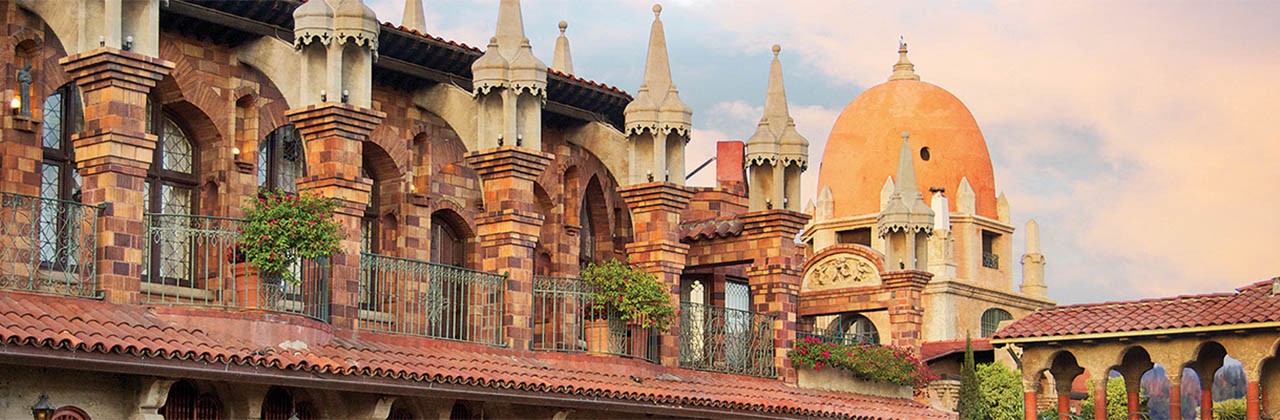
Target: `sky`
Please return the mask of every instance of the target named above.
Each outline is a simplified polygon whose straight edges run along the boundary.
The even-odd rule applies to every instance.
[[[1269,126],[1280,107],[1280,9],[1280,3],[1264,1],[1084,1],[1062,2],[986,1],[671,0],[662,5],[673,76],[682,98],[694,108],[694,128],[686,165],[692,169],[713,155],[716,140],[745,140],[753,133],[762,112],[772,45],[780,43],[790,109],[799,130],[810,142],[810,169],[804,176],[805,203],[816,194],[817,166],[836,116],[861,92],[886,80],[896,59],[899,36],[906,37],[918,75],[956,95],[970,108],[985,135],[994,165],[997,190],[1007,194],[1015,227],[1033,218],[1040,224],[1050,297],[1063,304],[1227,291],[1280,275],[1280,132]],[[576,75],[634,92],[642,80],[653,2],[632,0],[524,0],[522,4],[526,32],[538,57],[550,64],[560,19],[567,21]],[[429,33],[482,48],[494,31],[499,0],[424,0]],[[404,0],[366,0],[383,21],[400,23]],[[715,173],[708,168],[689,184],[711,185]],[[1015,232],[1015,260],[1021,258],[1022,234]]]

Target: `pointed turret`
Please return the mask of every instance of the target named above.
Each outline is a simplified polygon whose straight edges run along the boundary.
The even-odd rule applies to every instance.
[[[524,147],[536,150],[541,149],[541,111],[546,97],[547,75],[547,66],[534,55],[531,45],[524,32],[522,15],[519,0],[501,0],[495,34],[483,55],[472,63],[473,91],[480,108],[477,119],[478,139],[482,149],[506,145]]]
[[[907,45],[904,41],[900,39],[899,54],[899,61],[894,65],[892,74],[889,80],[920,80],[920,77],[914,71],[914,66],[907,57],[908,52]]]
[[[1047,285],[1044,278],[1044,271],[1046,259],[1041,252],[1041,247],[1038,223],[1034,220],[1030,220],[1026,225],[1026,252],[1022,258],[1023,270],[1023,281],[1020,289],[1023,294],[1034,297],[1047,298]]]
[[[294,48],[301,49],[307,45],[317,42],[327,45],[333,40],[333,29],[334,11],[326,1],[309,1],[296,8],[293,13],[294,25]]]
[[[767,202],[784,204],[783,209],[798,210],[800,174],[807,168],[808,141],[796,131],[794,120],[789,113],[781,64],[779,58],[781,46],[774,46],[763,115],[753,136],[748,140],[745,166],[751,172],[755,182],[749,183],[751,210],[764,210]]]
[[[885,238],[887,245],[887,262],[899,261],[907,267],[922,270],[928,269],[926,242],[933,229],[934,221],[934,212],[924,201],[918,189],[909,141],[909,133],[903,132],[903,144],[900,150],[899,163],[893,192],[877,220],[877,228],[880,237]]]
[[[376,57],[378,42],[379,24],[375,12],[360,0],[342,0],[336,10],[334,20],[334,34],[340,44],[344,44],[350,42],[368,48]]]
[[[633,134],[646,130],[662,134],[674,132],[685,137],[691,127],[691,108],[679,98],[677,87],[672,80],[663,24],[660,19],[661,5],[654,5],[653,10],[655,17],[652,25],[645,70],[643,82],[633,101],[626,108],[624,112],[626,122],[625,126],[627,133]]]
[[[560,21],[559,26],[560,34],[557,39],[551,68],[566,74],[573,74],[574,72],[569,41],[566,35],[568,24],[564,21]]]
[[[424,33],[426,33],[425,15],[422,0],[405,0],[405,6],[401,26]]]
[[[625,131],[628,137],[630,184],[660,181],[684,185],[684,154],[691,127],[692,109],[679,98],[677,87],[672,80],[663,24],[660,19],[661,5],[655,5],[653,9],[655,17],[651,29],[644,78],[632,102],[624,109]]]

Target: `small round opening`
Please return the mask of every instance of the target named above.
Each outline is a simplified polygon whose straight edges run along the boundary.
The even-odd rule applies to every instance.
[[[923,147],[920,151],[920,155],[921,159],[925,161],[929,161],[931,157],[931,155],[930,151],[928,147]]]

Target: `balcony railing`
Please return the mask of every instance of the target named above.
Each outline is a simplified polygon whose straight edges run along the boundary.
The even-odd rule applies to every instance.
[[[846,345],[863,344],[869,344],[874,345],[878,344],[878,337],[873,333],[863,335],[853,334],[808,333],[808,332],[797,331],[797,341],[801,341],[809,337],[813,337],[824,343],[830,343]]]
[[[240,219],[205,216],[173,214],[147,214],[146,218],[147,240],[144,250],[141,287],[143,303],[155,305],[188,305],[245,308],[297,314],[328,322],[328,280],[330,272],[327,261],[301,260],[290,268],[297,283],[291,283],[275,276],[259,276],[243,262],[237,262]]]
[[[76,202],[4,193],[0,197],[0,288],[83,297],[100,297],[96,285],[97,217],[102,208]]]
[[[619,312],[609,307],[598,310],[593,309],[592,286],[576,278],[535,276],[533,292],[533,349],[548,351],[589,352],[641,358],[657,362],[658,352],[652,344],[659,339],[655,331],[643,331],[629,325],[621,319]]]
[[[422,336],[486,344],[499,346],[504,344],[502,321],[504,313],[503,298],[506,276],[422,261],[365,253],[361,253],[360,312],[357,328],[370,331]]]
[[[982,257],[982,263],[983,267],[994,269],[999,269],[999,255],[994,253],[987,252],[983,252]]]
[[[682,301],[680,320],[680,366],[688,368],[765,377],[775,377],[774,354],[774,322],[777,314],[762,314]]]

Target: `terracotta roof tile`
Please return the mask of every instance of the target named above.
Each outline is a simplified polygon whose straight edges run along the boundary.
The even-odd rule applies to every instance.
[[[921,347],[921,356],[923,360],[929,361],[955,353],[963,353],[965,349],[965,340],[961,339],[959,340],[931,341],[923,343]],[[974,351],[990,351],[994,349],[988,338],[976,338],[971,340],[972,347]]]
[[[143,306],[114,304],[94,300],[37,295],[18,292],[0,292],[0,343],[57,350],[123,354],[143,357],[202,361],[215,364],[234,364],[330,374],[391,378],[629,400],[656,403],[755,411],[769,414],[874,419],[923,419],[951,417],[914,401],[796,388],[772,379],[689,370],[654,365],[639,360],[568,353],[533,352],[415,337],[365,333],[350,339],[336,337],[326,343],[309,343],[304,347],[257,346],[231,332],[219,333],[178,323],[185,318]],[[208,315],[234,314],[210,308]]]
[[[743,222],[739,220],[736,218],[726,218],[691,221],[686,222],[679,225],[680,240],[683,242],[690,242],[709,239],[726,238],[739,236],[743,232],[744,226]]]
[[[1242,287],[1231,293],[1218,293],[1138,300],[1062,306],[1036,311],[998,331],[993,338],[1000,339],[1058,336],[1230,325],[1264,322],[1280,322],[1280,297],[1272,294],[1274,279]]]

